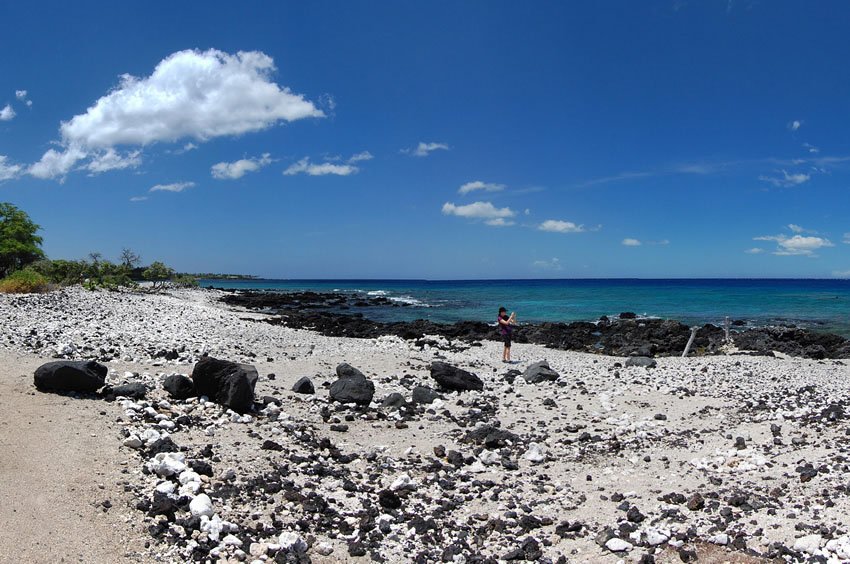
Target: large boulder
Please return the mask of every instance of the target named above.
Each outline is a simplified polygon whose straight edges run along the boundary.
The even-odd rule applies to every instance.
[[[361,372],[357,369],[345,363],[338,365],[336,372],[339,379],[332,383],[329,390],[330,399],[343,403],[354,403],[360,405],[368,405],[372,400],[375,390],[374,384]]]
[[[483,390],[484,385],[481,379],[476,375],[443,362],[437,361],[431,364],[430,370],[432,378],[444,389],[451,391]]]
[[[314,386],[309,377],[303,376],[293,385],[292,390],[293,392],[301,394],[314,394],[315,390]]]
[[[652,368],[656,367],[657,363],[654,359],[649,357],[643,356],[632,356],[627,359],[625,363],[625,367],[631,367],[635,366],[640,367]]]
[[[535,384],[545,381],[554,381],[558,379],[560,375],[549,366],[548,362],[544,360],[530,365],[522,375],[526,382]]]
[[[209,357],[202,357],[193,369],[192,378],[197,395],[204,396],[239,413],[244,413],[250,410],[254,401],[254,390],[258,377],[258,372],[253,366]]]
[[[412,392],[412,402],[418,404],[431,404],[441,396],[436,391],[429,387],[425,386],[416,386]]]
[[[44,364],[35,370],[34,383],[37,389],[44,391],[59,391],[94,392],[104,386],[108,368],[94,361],[55,361]]]
[[[184,400],[198,395],[195,390],[194,382],[189,378],[183,375],[175,374],[165,378],[163,382],[163,388],[173,399]]]

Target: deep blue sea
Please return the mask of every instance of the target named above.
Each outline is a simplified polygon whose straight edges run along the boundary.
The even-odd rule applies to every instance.
[[[442,322],[465,320],[494,321],[500,306],[516,312],[519,322],[595,320],[604,315],[613,316],[627,310],[643,316],[678,320],[692,326],[709,322],[721,325],[725,318],[745,320],[749,326],[793,324],[810,329],[836,333],[850,337],[850,280],[772,279],[605,279],[436,281],[416,280],[257,280],[201,280],[201,286],[237,289],[261,289],[283,291],[357,292],[373,296],[384,296],[407,307],[364,308],[363,314],[380,321],[411,320],[421,318]]]

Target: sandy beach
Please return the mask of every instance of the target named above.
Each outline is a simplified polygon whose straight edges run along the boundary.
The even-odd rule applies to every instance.
[[[847,414],[850,370],[844,361],[737,355],[690,358],[657,357],[655,367],[627,366],[624,358],[553,350],[537,345],[514,345],[515,364],[500,363],[501,344],[484,340],[479,346],[437,338],[425,346],[393,336],[370,339],[335,338],[255,321],[263,315],[229,309],[219,303],[220,291],[182,290],[160,295],[99,292],[71,288],[45,295],[1,296],[0,387],[0,460],[3,527],[0,546],[3,561],[165,562],[199,561],[576,562],[758,562],[768,560],[845,562],[850,560]],[[189,374],[203,354],[257,367],[257,410],[241,415],[202,399],[174,400],[161,387],[167,375]],[[79,397],[35,391],[32,374],[40,364],[58,359],[96,359],[109,368],[107,384],[140,382],[148,388],[145,399]],[[341,362],[357,368],[375,387],[372,403],[359,407],[329,400],[328,389]],[[484,390],[455,392],[440,389],[429,370],[436,360],[478,375]],[[152,466],[154,442],[165,439],[184,464],[180,472],[167,476]],[[524,370],[544,359],[557,376],[527,383]],[[192,521],[188,503],[205,494],[213,512]],[[410,401],[415,387],[426,386],[440,396],[431,404]],[[292,385],[304,375],[313,382],[315,394],[294,394]],[[392,392],[404,397],[402,406],[382,404]]]

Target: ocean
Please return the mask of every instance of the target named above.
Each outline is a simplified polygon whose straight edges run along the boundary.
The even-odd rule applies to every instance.
[[[385,307],[363,308],[362,313],[377,321],[408,321],[420,318],[449,323],[462,320],[494,321],[500,306],[516,312],[519,322],[526,322],[595,320],[604,315],[611,317],[628,310],[642,316],[678,320],[688,325],[723,324],[725,317],[746,322],[748,326],[791,324],[812,330],[836,333],[850,338],[850,280],[772,279],[582,279],[438,281],[422,280],[278,280],[264,279],[240,280],[203,279],[200,284],[205,287],[283,291],[354,292],[369,296],[383,296],[402,307]]]

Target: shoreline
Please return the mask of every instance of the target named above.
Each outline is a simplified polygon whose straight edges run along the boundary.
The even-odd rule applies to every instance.
[[[266,322],[296,328],[313,330],[327,336],[343,336],[361,338],[388,336],[422,340],[434,335],[471,342],[499,339],[494,326],[480,321],[461,321],[449,324],[426,320],[383,322],[368,318],[370,309],[386,307],[406,307],[383,296],[364,296],[356,294],[317,292],[279,292],[264,290],[219,290],[226,293],[220,299],[225,304],[267,314]],[[514,333],[514,342],[538,344],[555,349],[597,353],[615,356],[677,356],[685,350],[692,328],[675,320],[641,317],[627,311],[616,318],[604,317],[591,321],[529,323],[518,325]],[[708,323],[697,329],[690,356],[728,354],[731,348],[765,356],[779,353],[816,359],[833,358],[850,358],[850,341],[839,335],[786,326],[744,327],[741,321],[732,321],[727,342],[725,329]]]
[[[494,562],[507,557],[548,562],[676,562],[695,554],[707,562],[801,561],[816,553],[842,559],[850,550],[846,525],[850,496],[845,486],[850,370],[843,361],[745,356],[659,357],[655,369],[626,365],[624,358],[517,343],[513,350],[519,362],[509,367],[498,362],[500,344],[484,340],[481,346],[437,336],[422,344],[392,336],[369,338],[327,337],[315,332],[259,322],[265,315],[225,308],[215,290],[182,290],[159,294],[91,292],[71,288],[54,295],[0,296],[2,379],[18,378],[38,363],[61,358],[95,358],[109,368],[108,383],[142,382],[148,397],[139,400],[65,399],[71,407],[93,401],[79,416],[94,417],[113,430],[100,436],[115,465],[125,464],[129,500],[122,484],[105,482],[102,496],[121,501],[128,514],[127,536],[143,531],[150,545],[120,558],[143,562],[225,558],[271,563],[283,551],[299,562],[369,562],[373,555],[388,562],[437,561],[461,555],[466,562]],[[188,463],[210,467],[199,483],[227,528],[215,541],[190,520],[176,495],[170,512],[152,514],[156,488],[177,481],[144,471],[153,456],[150,444],[136,449],[122,443],[149,430],[166,431],[163,419],[175,424],[166,435]],[[244,418],[212,403],[169,398],[161,386],[166,375],[189,374],[203,353],[257,367],[256,398],[275,398]],[[340,362],[359,368],[375,386],[374,400],[363,408],[331,401],[327,392]],[[436,360],[476,373],[483,382],[483,391],[441,391],[428,370]],[[526,382],[523,371],[544,358],[558,375],[554,381]],[[427,386],[441,396],[435,404],[413,402],[416,386]],[[316,390],[311,396],[293,393],[291,388],[302,375],[311,378]],[[19,399],[62,398],[32,390],[29,378]],[[402,395],[401,408],[382,404],[394,392]],[[6,428],[19,440],[26,440],[28,429]],[[301,539],[284,551],[281,539]],[[22,350],[28,360],[19,367]]]

